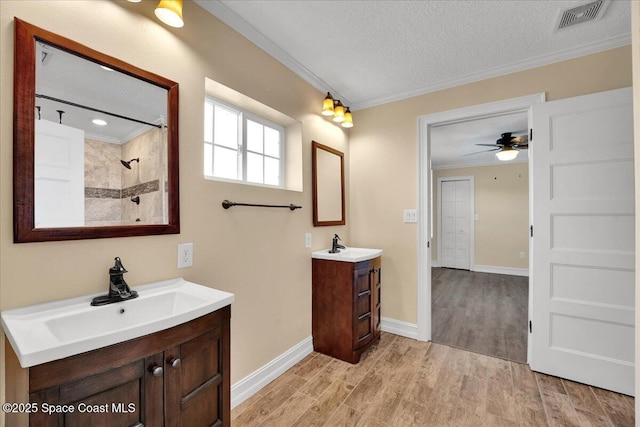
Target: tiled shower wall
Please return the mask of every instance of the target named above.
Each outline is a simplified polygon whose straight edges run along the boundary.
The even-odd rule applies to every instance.
[[[92,226],[166,223],[166,215],[164,207],[166,172],[166,130],[154,128],[121,145],[85,139],[85,225]],[[139,158],[140,162],[131,162],[131,169],[127,169],[120,163],[120,159],[128,161],[134,158]],[[131,197],[140,197],[140,204],[132,202]]]

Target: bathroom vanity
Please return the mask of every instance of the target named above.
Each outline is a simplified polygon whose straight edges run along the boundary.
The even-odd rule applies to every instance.
[[[361,354],[379,341],[381,330],[381,258],[382,250],[376,249],[348,248],[338,253],[331,253],[327,250],[312,252],[312,331],[314,350],[354,364],[359,362]]]
[[[140,296],[134,300],[98,307],[89,306],[90,296],[2,312],[3,325],[21,368],[14,388],[27,390],[28,404],[19,408],[28,413],[29,426],[79,426],[98,425],[121,426],[230,426],[230,305],[234,297],[228,293],[177,279],[136,288]],[[7,414],[7,421],[15,416],[15,425],[26,425],[26,415]],[[32,332],[31,337],[23,337],[25,327]],[[43,340],[38,343],[28,341],[33,338]],[[91,349],[78,351],[88,345]]]

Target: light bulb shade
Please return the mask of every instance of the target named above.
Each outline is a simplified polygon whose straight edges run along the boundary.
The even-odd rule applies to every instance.
[[[322,115],[329,116],[333,116],[334,114],[334,100],[330,93],[328,91],[326,96],[323,102],[322,113]]]
[[[164,23],[172,27],[179,28],[184,27],[183,15],[182,17],[183,0],[161,0],[155,10],[156,16]]]
[[[503,161],[507,161],[514,160],[518,155],[519,151],[513,148],[509,147],[504,147],[504,148],[496,153],[496,157],[500,160]]]
[[[352,114],[350,111],[349,107],[346,107],[345,113],[344,116],[344,120],[341,124],[341,126],[345,128],[349,128],[353,127],[353,119]]]
[[[335,122],[340,123],[344,121],[345,119],[345,111],[344,107],[340,101],[337,101],[337,102],[334,108],[334,116],[332,120]]]

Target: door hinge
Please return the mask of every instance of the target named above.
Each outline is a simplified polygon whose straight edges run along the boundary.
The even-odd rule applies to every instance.
[[[533,225],[531,225],[530,228],[530,236],[533,237]]]
[[[532,321],[529,321],[529,332],[532,333]]]
[[[427,244],[427,248],[430,248],[430,243],[428,240]]]
[[[530,128],[529,141],[532,141],[533,139],[533,130],[534,129]]]

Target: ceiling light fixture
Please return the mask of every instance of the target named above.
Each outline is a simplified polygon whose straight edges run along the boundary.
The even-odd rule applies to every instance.
[[[101,119],[94,119],[93,118],[92,123],[99,126],[103,126],[107,125],[107,122],[105,120]]]
[[[182,14],[183,4],[183,0],[161,0],[155,10],[155,15],[164,23],[172,27],[179,28],[183,27],[184,23]]]
[[[513,148],[508,146],[504,146],[500,151],[496,152],[496,156],[499,160],[504,161],[508,161],[513,160],[518,156],[519,150]]]
[[[345,107],[340,101],[333,98],[329,91],[324,99],[321,114],[328,117],[332,117],[332,121],[341,124],[342,127],[349,128],[353,127],[353,117],[349,107]]]

